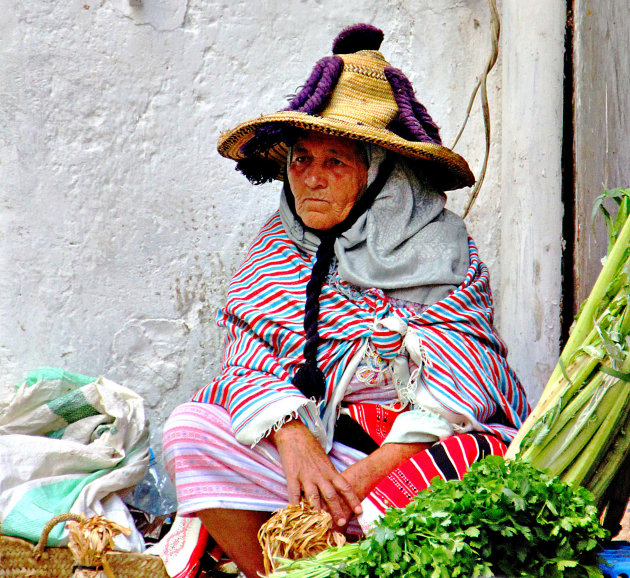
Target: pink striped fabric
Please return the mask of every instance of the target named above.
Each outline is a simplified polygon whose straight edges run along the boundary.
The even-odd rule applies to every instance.
[[[179,515],[190,515],[207,508],[226,508],[272,512],[287,505],[288,497],[284,472],[276,447],[265,439],[252,448],[236,442],[227,411],[216,405],[191,402],[178,406],[165,423],[163,442],[163,456],[167,472],[176,483]],[[336,469],[341,472],[366,454],[335,442],[329,456]],[[359,527],[355,524],[355,534]]]
[[[286,506],[288,499],[285,476],[279,456],[273,444],[264,440],[252,448],[235,441],[227,411],[216,405],[191,402],[178,406],[165,425],[163,452],[167,471],[176,483],[178,498],[178,515],[185,516],[210,508],[240,509],[271,512]],[[455,435],[414,456],[383,479],[363,501],[364,509],[370,509],[370,521],[353,519],[347,533],[362,534],[361,525],[367,529],[387,507],[404,507],[417,492],[429,486],[432,479],[437,476],[446,479],[460,479],[472,463],[489,454],[504,455],[506,445],[494,436],[476,433]],[[364,457],[364,453],[335,442],[328,457],[339,472]]]

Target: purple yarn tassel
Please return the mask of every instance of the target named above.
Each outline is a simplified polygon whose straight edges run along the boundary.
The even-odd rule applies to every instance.
[[[355,53],[362,50],[379,50],[384,37],[383,31],[369,24],[361,23],[344,28],[334,41],[332,50],[333,54],[348,54]]]
[[[254,137],[244,144],[241,148],[242,153],[247,157],[253,157],[263,155],[271,148],[283,140],[284,132],[282,126],[278,124],[268,123],[255,128]]]
[[[325,57],[317,62],[310,75],[300,92],[290,97],[289,106],[282,110],[297,110],[309,99],[318,83],[319,83],[328,57]]]
[[[319,112],[324,108],[328,101],[343,69],[343,60],[338,56],[329,56],[321,59],[316,65],[304,86],[291,100],[286,110],[315,114]]]
[[[392,88],[395,99],[399,109],[399,117],[393,122],[389,128],[404,138],[411,137],[411,140],[441,144],[438,127],[431,118],[424,106],[417,101],[411,84],[402,71],[393,67],[386,67],[384,72]],[[399,134],[401,128],[409,134]]]

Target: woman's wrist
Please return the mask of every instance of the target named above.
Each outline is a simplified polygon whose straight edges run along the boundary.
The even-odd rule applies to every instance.
[[[287,440],[294,439],[296,435],[304,435],[304,430],[309,431],[303,422],[298,418],[290,418],[279,427],[272,430],[268,436],[268,438],[277,448],[277,444]]]
[[[410,458],[432,445],[428,443],[389,443],[382,446],[344,471],[344,475],[361,500],[386,476]]]
[[[421,442],[409,443],[393,442],[383,444],[377,451],[386,464],[391,465],[393,470],[408,459],[420,452],[431,447],[432,443]]]

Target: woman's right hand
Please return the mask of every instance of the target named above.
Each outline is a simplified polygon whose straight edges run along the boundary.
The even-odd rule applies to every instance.
[[[285,423],[281,428],[269,435],[279,452],[287,480],[289,504],[298,504],[304,496],[316,509],[328,509],[337,527],[345,527],[349,520],[351,511],[358,515],[362,512],[360,501],[349,482],[336,470],[319,442],[300,420],[295,419]]]

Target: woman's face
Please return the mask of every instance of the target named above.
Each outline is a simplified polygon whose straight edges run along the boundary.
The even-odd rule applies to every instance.
[[[351,209],[366,188],[368,168],[363,157],[360,153],[359,144],[348,139],[311,132],[298,139],[293,148],[291,160],[288,169],[288,180],[295,199],[296,212],[307,227],[318,230],[328,230],[340,223],[347,217]]]

